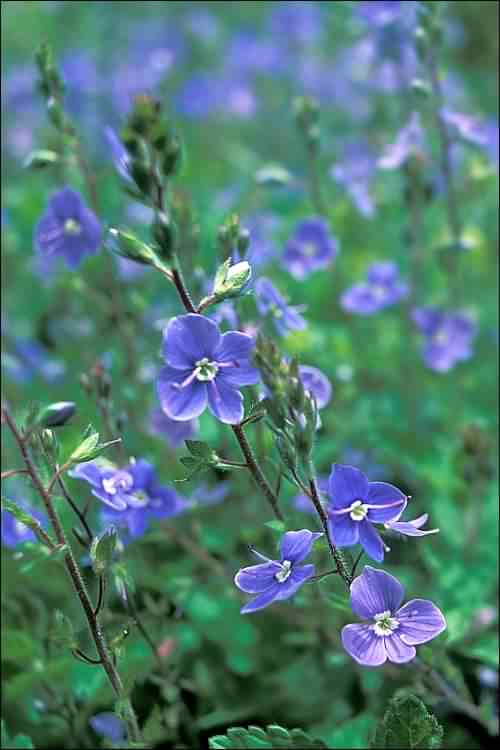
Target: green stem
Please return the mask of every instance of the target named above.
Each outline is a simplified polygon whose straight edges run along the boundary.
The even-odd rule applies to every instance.
[[[63,527],[50,495],[39,477],[37,470],[29,454],[24,440],[8,410],[3,407],[2,412],[3,418],[11,432],[23,458],[28,473],[34,486],[44,505],[58,544],[62,546],[67,550],[64,556],[64,563],[72,583],[75,592],[79,599],[85,614],[91,635],[104,670],[116,696],[122,703],[130,741],[135,742],[141,742],[140,732],[135,714],[129,701],[123,701],[123,684],[109,652],[105,638],[102,632],[79,568],[68,541]]]

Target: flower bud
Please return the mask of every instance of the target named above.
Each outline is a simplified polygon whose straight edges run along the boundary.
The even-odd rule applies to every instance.
[[[175,251],[177,232],[176,226],[168,215],[162,212],[157,214],[152,230],[153,236],[158,248],[158,255],[164,260],[170,260]]]
[[[58,444],[56,436],[54,432],[50,429],[43,429],[40,434],[40,440],[43,448],[46,453],[52,458],[57,459],[58,451]]]
[[[56,152],[49,150],[41,149],[30,152],[23,163],[24,168],[42,169],[48,166],[51,166],[59,160],[59,156]]]
[[[237,297],[242,294],[252,275],[252,270],[250,264],[246,261],[241,261],[231,266],[231,260],[227,259],[219,268],[215,277],[212,295],[219,301]]]
[[[115,228],[110,228],[109,233],[113,240],[108,247],[115,253],[130,260],[146,265],[155,265],[157,257],[153,250],[138,238],[131,231]]]
[[[76,411],[76,404],[73,402],[56,402],[45,407],[38,416],[37,421],[40,426],[45,428],[62,426],[68,422],[74,415]]]
[[[178,138],[172,138],[163,152],[162,169],[163,175],[168,178],[172,177],[179,172],[182,159],[182,147]]]

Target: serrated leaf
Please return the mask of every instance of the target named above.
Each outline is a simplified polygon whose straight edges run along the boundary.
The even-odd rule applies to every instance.
[[[186,447],[192,456],[209,460],[212,458],[213,452],[209,445],[205,441],[191,440],[185,440]]]
[[[213,750],[256,750],[270,748],[279,748],[302,749],[309,750],[315,748],[319,749],[327,747],[322,740],[311,737],[300,729],[288,730],[278,725],[269,725],[264,729],[256,726],[242,727],[233,727],[228,729],[226,735],[217,735],[209,738],[209,747]]]
[[[375,748],[397,748],[413,750],[419,748],[440,748],[443,735],[443,729],[421,700],[412,694],[393,696],[384,717],[378,726],[371,747]]]

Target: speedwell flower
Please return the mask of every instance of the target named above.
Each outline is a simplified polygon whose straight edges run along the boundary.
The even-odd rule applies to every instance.
[[[258,383],[259,377],[258,370],[251,365],[250,358],[254,343],[250,336],[236,331],[221,334],[216,323],[199,314],[188,314],[172,319],[164,332],[163,355],[167,363],[160,373],[157,385],[157,390],[162,410],[172,419],[182,421],[192,420],[200,415],[207,406],[214,416],[224,423],[238,424],[244,416],[243,398],[239,390],[242,386]]]
[[[301,221],[297,226],[294,233],[289,239],[285,246],[283,258],[284,265],[293,276],[298,279],[303,279],[313,271],[326,268],[338,252],[337,242],[330,232],[328,225],[324,219],[315,217]]]
[[[241,613],[249,613],[265,608],[275,601],[281,601],[289,598],[295,594],[302,584],[314,575],[315,569],[314,564],[299,565],[310,553],[312,545],[323,534],[319,532],[312,532],[306,529],[285,533],[281,540],[280,547],[280,561],[273,561],[252,549],[253,553],[265,563],[240,569],[234,579],[236,586],[244,592],[259,595],[250,601],[241,609]]]
[[[469,359],[472,355],[472,342],[477,331],[476,323],[468,314],[460,312],[446,312],[436,307],[416,308],[411,316],[425,339],[423,350],[423,358],[426,365],[437,372],[446,372],[453,368],[458,362]]]
[[[380,562],[384,557],[385,545],[372,524],[377,523],[382,524],[399,518],[407,503],[407,498],[396,486],[383,482],[369,482],[364,473],[352,466],[334,464],[329,479],[329,489],[330,503],[327,509],[329,530],[335,544],[339,547],[347,547],[360,543],[369,557]]]
[[[69,268],[75,269],[86,255],[96,253],[101,243],[102,231],[100,222],[93,212],[85,205],[80,195],[68,186],[51,196],[46,212],[40,219],[35,229],[35,242],[42,256],[49,258],[60,256],[64,258]]]
[[[287,301],[280,293],[268,278],[262,276],[255,284],[256,304],[261,315],[271,314],[278,335],[285,336],[291,330],[302,330],[306,328],[307,324],[305,320],[300,314],[305,309],[302,307],[295,307],[288,305]]]
[[[368,622],[361,624],[348,624],[342,630],[341,636],[344,648],[360,665],[372,667],[380,666],[388,660],[395,663],[403,663],[411,661],[416,655],[415,646],[428,642],[445,630],[446,622],[442,613],[432,602],[422,599],[413,599],[402,607],[400,606],[404,596],[404,588],[396,578],[386,572],[366,566],[360,576],[355,579],[351,585],[351,593],[350,604],[353,612]]]
[[[378,262],[373,264],[368,269],[366,283],[356,284],[342,294],[340,302],[344,310],[361,315],[370,315],[396,303],[408,295],[408,285],[400,280],[398,268],[394,262]]]
[[[415,519],[408,521],[401,521],[399,517],[394,520],[384,523],[384,527],[389,530],[396,532],[405,536],[419,537],[428,535],[438,533],[439,529],[422,530],[422,527],[428,519],[428,514],[425,513]]]

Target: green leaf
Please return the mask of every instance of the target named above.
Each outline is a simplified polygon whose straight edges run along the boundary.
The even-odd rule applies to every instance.
[[[96,457],[104,450],[108,447],[115,444],[121,440],[119,439],[114,440],[103,443],[99,443],[99,435],[90,424],[84,434],[82,442],[79,445],[73,452],[66,463],[77,463],[91,460]]]
[[[300,729],[289,730],[277,725],[268,725],[265,729],[251,725],[246,729],[242,727],[235,727],[228,729],[226,735],[217,735],[209,738],[209,747],[213,750],[257,750],[267,748],[295,748],[299,749],[326,748],[322,740],[312,738]]]
[[[11,739],[8,734],[4,721],[2,719],[1,724],[1,746],[2,750],[17,749],[21,750],[24,749],[30,750],[35,748],[35,747],[30,737],[20,734]]]
[[[110,527],[102,534],[93,539],[90,551],[91,562],[94,573],[99,576],[106,572],[111,564],[117,543],[117,533],[115,527]]]
[[[402,749],[425,748],[440,748],[443,735],[443,729],[421,700],[412,694],[395,695],[391,700],[384,717],[378,725],[372,744],[372,748],[398,748]]]
[[[3,628],[1,634],[1,641],[2,661],[8,661],[25,666],[31,663],[37,652],[36,644],[27,633],[20,630],[7,629]]]
[[[186,447],[191,454],[193,456],[204,459],[211,460],[213,455],[213,451],[207,443],[203,441],[193,440],[185,440]]]
[[[54,622],[51,636],[54,642],[62,649],[67,649],[71,650],[77,647],[77,643],[72,624],[68,617],[61,611],[56,609],[54,615]]]

